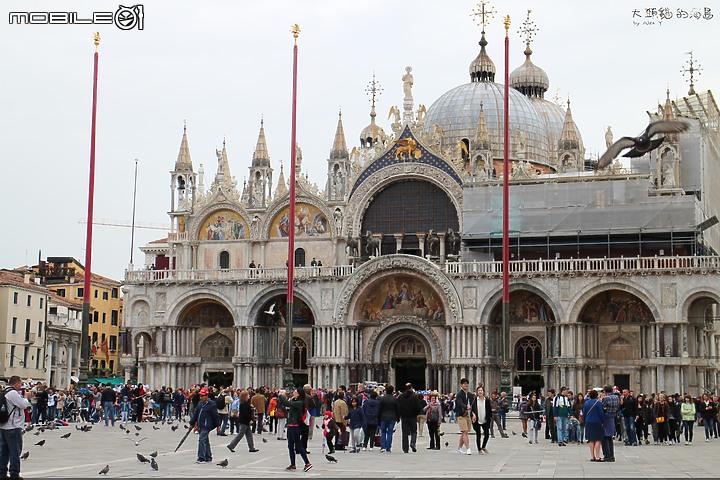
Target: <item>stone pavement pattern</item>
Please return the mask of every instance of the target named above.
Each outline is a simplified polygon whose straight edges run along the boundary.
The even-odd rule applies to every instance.
[[[478,455],[473,447],[472,456],[461,455],[456,452],[458,437],[455,424],[443,424],[442,451],[426,450],[429,440],[427,435],[418,438],[417,453],[402,454],[399,426],[394,436],[392,454],[381,454],[378,449],[353,454],[337,451],[338,464],[328,464],[321,451],[322,435],[316,428],[309,447],[313,469],[306,473],[302,472],[303,460],[297,456],[298,472],[285,472],[285,467],[289,465],[287,443],[268,433],[255,437],[255,445],[261,452],[249,454],[244,438],[233,453],[226,448],[232,437],[210,434],[214,461],[210,464],[196,464],[197,435],[191,434],[177,453],[172,453],[186,431],[181,426],[174,433],[167,424],[154,431],[151,423],[143,423],[139,437],[130,423],[131,434],[118,429],[96,424],[88,434],[77,430],[73,424],[35,436],[33,431],[25,434],[23,452],[30,452],[29,459],[22,461],[21,475],[26,478],[53,477],[98,477],[98,472],[106,465],[110,466],[108,477],[162,478],[167,477],[297,477],[357,477],[360,471],[367,477],[405,477],[436,478],[446,476],[449,472],[458,477],[554,477],[563,478],[608,477],[635,478],[658,477],[686,478],[693,477],[716,477],[720,469],[720,439],[705,443],[701,428],[693,445],[626,447],[616,442],[616,463],[591,463],[588,444],[559,447],[541,438],[539,445],[529,445],[522,436],[519,421],[514,421],[508,426],[518,434],[505,439],[497,437],[488,443],[489,455]],[[158,472],[137,460],[136,453],[146,455],[157,450]],[[230,461],[226,469],[215,464],[225,459]],[[147,437],[137,448],[133,441]],[[34,446],[41,439],[47,439],[44,446]],[[59,437],[69,432],[73,433],[67,440]],[[470,438],[474,448],[475,437]]]

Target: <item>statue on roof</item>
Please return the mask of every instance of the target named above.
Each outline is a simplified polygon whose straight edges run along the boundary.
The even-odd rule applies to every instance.
[[[411,74],[412,70],[412,67],[408,66],[405,68],[406,74],[402,78],[403,83],[404,99],[412,99],[412,89],[414,81],[413,75]]]

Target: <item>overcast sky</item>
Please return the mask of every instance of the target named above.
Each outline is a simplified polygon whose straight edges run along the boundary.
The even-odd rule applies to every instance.
[[[248,171],[263,116],[275,180],[282,162],[289,169],[292,54],[291,24],[300,24],[298,83],[298,142],[303,151],[303,169],[323,190],[328,159],[340,108],[350,149],[357,144],[360,130],[369,123],[370,105],[365,90],[374,73],[384,89],[378,101],[378,123],[391,132],[387,116],[391,105],[402,105],[402,79],[406,65],[413,66],[415,104],[431,105],[443,93],[469,81],[468,67],[479,51],[480,29],[470,17],[475,2],[452,0],[382,0],[144,1],[144,30],[123,31],[113,25],[9,25],[10,11],[71,11],[86,19],[93,12],[116,11],[119,3],[104,1],[2,1],[0,37],[3,73],[0,94],[0,153],[5,173],[0,194],[0,219],[3,229],[0,268],[36,263],[40,249],[43,256],[73,256],[84,263],[88,180],[93,56],[92,31],[101,31],[95,198],[95,219],[121,223],[131,222],[134,160],[139,159],[136,223],[168,225],[170,174],[178,153],[185,119],[193,165],[204,164],[206,186],[213,181],[217,163],[215,152],[226,138],[231,170],[240,186]],[[503,14],[512,16],[510,71],[522,64],[524,44],[518,33],[529,8],[538,30],[532,45],[534,62],[548,73],[551,87],[545,98],[569,98],[589,156],[602,152],[606,127],[611,124],[616,137],[640,132],[648,122],[646,112],[664,100],[667,86],[673,99],[687,94],[689,84],[681,73],[692,50],[703,71],[695,83],[697,92],[719,86],[716,56],[720,0],[655,2],[643,1],[512,0],[491,2],[497,12],[487,28],[488,51],[503,78]],[[92,271],[121,280],[130,258],[130,228],[95,226]],[[143,264],[138,246],[167,235],[165,231],[136,229],[135,265]],[[692,14],[692,8],[710,8],[711,19],[677,19],[678,7]],[[646,18],[646,8],[668,6],[673,14],[671,19]]]

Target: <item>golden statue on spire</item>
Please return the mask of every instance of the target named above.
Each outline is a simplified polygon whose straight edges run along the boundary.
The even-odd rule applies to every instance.
[[[291,31],[295,40],[295,45],[297,45],[297,40],[299,36],[300,31],[301,31],[299,26],[298,24],[294,24],[291,29]]]
[[[93,35],[93,38],[95,47],[95,51],[97,52],[100,41],[100,34],[99,32],[95,32]]]

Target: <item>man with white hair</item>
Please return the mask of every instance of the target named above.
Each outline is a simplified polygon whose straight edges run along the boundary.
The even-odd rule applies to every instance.
[[[7,420],[0,424],[0,478],[5,479],[9,474],[9,478],[15,478],[20,479],[20,456],[22,448],[22,435],[25,424],[25,411],[30,405],[29,399],[34,395],[32,390],[27,390],[21,396],[22,384],[21,376],[10,376],[7,386],[3,392],[5,399]]]

